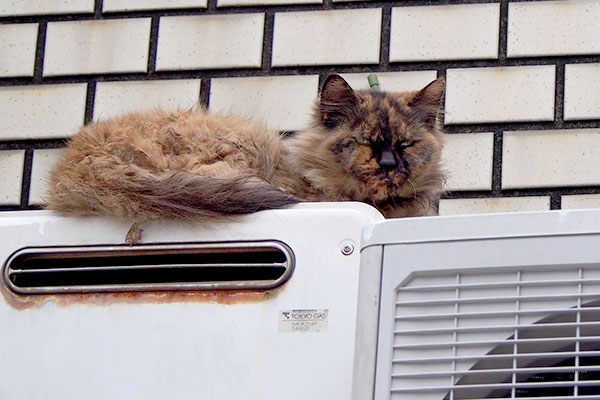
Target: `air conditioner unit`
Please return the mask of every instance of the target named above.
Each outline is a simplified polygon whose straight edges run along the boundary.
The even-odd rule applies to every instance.
[[[377,326],[377,330],[358,330],[369,343],[377,342],[376,351],[370,355],[376,360],[374,399],[424,399],[431,400],[519,398],[542,399],[600,399],[600,211],[547,212],[411,219],[378,222],[364,228],[362,247],[364,287],[368,286],[373,299],[368,310],[362,310],[359,319],[378,313],[378,320],[371,318],[367,325]],[[366,390],[361,398],[372,398]]]
[[[299,205],[290,209],[262,212],[220,226],[172,222],[146,224],[142,244],[130,248],[121,243],[130,224],[96,218],[66,219],[47,212],[5,213],[0,219],[0,259],[3,275],[0,321],[3,343],[0,352],[0,399],[102,399],[106,398],[181,399],[446,399],[531,398],[542,399],[600,399],[600,211],[572,211],[384,220],[372,207],[355,203]]]

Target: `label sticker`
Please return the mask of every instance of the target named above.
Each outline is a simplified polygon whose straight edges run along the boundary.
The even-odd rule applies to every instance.
[[[279,317],[279,332],[323,332],[327,331],[328,317],[328,309],[298,309],[296,310],[281,310]]]

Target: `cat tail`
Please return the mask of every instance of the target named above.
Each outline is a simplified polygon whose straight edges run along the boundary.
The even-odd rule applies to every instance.
[[[157,173],[135,166],[115,167],[111,164],[111,168],[104,169],[94,168],[87,175],[80,170],[65,169],[62,174],[53,174],[51,181],[47,208],[69,215],[104,215],[141,221],[159,218],[180,218],[213,219],[229,215],[247,214],[263,210],[279,208],[298,203],[299,199],[257,176],[241,176],[229,178],[218,178],[182,171]]]
[[[181,171],[153,175],[147,181],[127,182],[125,188],[145,212],[153,216],[166,217],[217,217],[221,216],[247,214],[259,211],[280,208],[301,202],[296,197],[259,177],[253,176],[248,176],[229,178],[218,178]]]

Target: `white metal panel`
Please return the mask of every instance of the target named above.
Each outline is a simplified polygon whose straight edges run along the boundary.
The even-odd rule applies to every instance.
[[[372,399],[375,381],[376,347],[378,332],[379,309],[382,265],[382,246],[371,246],[361,251],[361,262],[359,280],[359,290],[356,334],[356,350],[354,362],[354,376],[352,396],[352,400]]]
[[[143,243],[165,243],[277,239],[285,243],[295,252],[296,267],[291,279],[280,288],[265,292],[192,294],[188,293],[163,293],[15,296],[3,290],[0,306],[1,345],[0,350],[0,399],[95,399],[118,398],[147,399],[346,399],[351,398],[360,253],[360,230],[365,225],[382,218],[373,208],[357,203],[323,204],[304,205],[242,217],[235,223],[198,226],[191,223],[157,222],[144,226]],[[0,219],[0,259],[4,262],[12,252],[26,246],[46,246],[104,244],[121,244],[130,223],[97,218],[63,218],[48,212],[3,213]],[[279,332],[279,311],[293,309],[327,309],[329,318],[326,330],[318,332]],[[340,252],[343,244],[353,244],[356,249],[350,256]]]
[[[363,248],[374,245],[382,245],[394,243],[405,243],[451,241],[471,239],[514,237],[549,236],[561,234],[574,234],[597,233],[600,229],[597,224],[600,219],[600,209],[591,210],[565,210],[487,214],[454,216],[442,216],[385,220],[366,226],[363,232]]]

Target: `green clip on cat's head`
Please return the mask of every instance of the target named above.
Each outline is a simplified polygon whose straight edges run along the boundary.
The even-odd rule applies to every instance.
[[[367,77],[368,82],[370,87],[373,91],[381,91],[381,90],[377,76],[374,74],[369,74]]]

